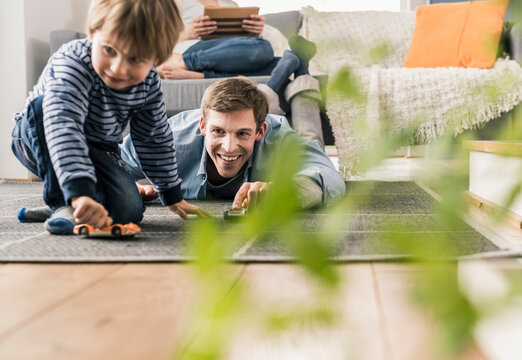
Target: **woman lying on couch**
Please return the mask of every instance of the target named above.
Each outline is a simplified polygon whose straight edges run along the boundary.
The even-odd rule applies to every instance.
[[[290,99],[298,93],[307,93],[309,98],[306,103],[299,103],[299,112],[314,113],[313,118],[320,118],[314,114],[320,97],[318,82],[308,74],[308,62],[316,53],[315,45],[300,36],[294,36],[288,40],[291,51],[286,50],[281,57],[275,57],[272,47],[268,41],[257,36],[263,32],[265,21],[261,15],[252,14],[251,19],[243,20],[243,29],[257,35],[256,37],[244,36],[225,37],[201,40],[201,36],[210,34],[216,30],[216,22],[203,15],[205,6],[238,6],[233,0],[176,0],[182,14],[186,29],[180,34],[180,39],[169,59],[157,68],[161,77],[168,80],[232,77],[240,75],[247,76],[271,76],[267,84],[258,85],[269,99],[270,113],[283,115],[287,112],[281,108],[279,99],[285,99],[283,107],[291,103]],[[320,119],[316,121],[308,121],[304,124],[293,124],[302,137],[316,139],[324,149]],[[293,74],[295,80],[291,82],[289,78]],[[309,116],[299,116],[298,118],[309,118]]]
[[[263,75],[268,75],[275,66],[274,54],[272,47],[268,41],[259,37],[263,30],[265,21],[261,15],[251,14],[251,19],[243,20],[243,30],[255,34],[255,36],[237,36],[200,40],[201,36],[210,34],[217,29],[216,22],[203,15],[205,6],[222,6],[229,7],[238,6],[233,0],[176,0],[182,13],[185,29],[180,36],[179,41],[170,58],[157,69],[165,79],[190,79],[227,77],[239,74],[246,74],[255,70],[261,71]],[[267,66],[271,68],[263,69]]]
[[[180,39],[171,56],[158,69],[161,77],[165,79],[194,79],[231,77],[239,75],[250,76],[261,76],[270,75],[276,66],[286,66],[293,69],[288,71],[289,75],[294,72],[299,62],[303,60],[298,58],[296,53],[286,53],[281,57],[274,57],[274,52],[268,40],[260,37],[265,25],[264,17],[253,13],[250,19],[245,19],[242,26],[245,31],[255,34],[257,36],[234,36],[200,40],[201,36],[210,34],[217,29],[216,22],[203,14],[205,6],[222,6],[227,7],[238,6],[233,0],[176,0],[182,13],[185,29],[180,36]],[[301,38],[290,39],[290,45],[300,46]]]

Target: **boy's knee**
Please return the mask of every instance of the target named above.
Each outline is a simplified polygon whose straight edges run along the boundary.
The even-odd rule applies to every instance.
[[[118,223],[125,224],[130,222],[138,224],[142,221],[145,208],[142,201],[141,197],[137,191],[135,192],[129,193],[112,202],[107,210],[109,211],[109,216],[113,219],[113,223]]]
[[[138,224],[142,221],[145,208],[142,203],[133,205],[125,203],[120,203],[119,206],[114,207],[109,211],[109,215],[112,219],[113,223],[117,223],[124,224],[132,222],[133,223]]]

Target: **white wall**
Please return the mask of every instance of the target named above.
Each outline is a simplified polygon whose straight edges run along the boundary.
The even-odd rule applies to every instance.
[[[0,56],[0,172],[0,178],[26,178],[27,173],[12,154],[11,147],[11,133],[13,125],[12,121],[13,113],[22,109],[25,101],[26,91],[26,71],[25,66],[26,62],[25,47],[24,12],[24,2],[19,0],[0,0],[0,48],[2,52]]]
[[[370,10],[379,10],[400,11],[401,0],[323,0],[238,0],[234,0],[241,6],[260,6],[260,14],[264,14],[282,11],[298,10],[303,7],[308,6],[312,6],[319,11],[347,11]]]
[[[68,28],[84,31],[86,15],[91,0],[0,0],[0,48],[3,52],[0,56],[0,163],[0,178],[27,178],[28,174],[11,152],[11,135],[13,113],[22,110],[28,93],[36,82],[49,56],[49,33],[53,30]]]
[[[37,80],[46,63],[49,53],[49,33],[54,30],[63,29],[73,29],[85,32],[87,14],[90,0],[25,0],[25,23],[26,39],[27,61],[27,89],[30,90]]]
[[[513,156],[501,156],[497,154],[475,151],[470,151],[470,158],[469,191],[483,198],[501,206],[505,206],[510,193],[518,184],[520,180],[520,174],[522,174],[522,158]],[[522,194],[518,194],[514,201],[509,208],[509,209],[522,217]]]

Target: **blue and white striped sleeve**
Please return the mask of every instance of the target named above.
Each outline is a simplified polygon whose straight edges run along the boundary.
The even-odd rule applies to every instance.
[[[168,123],[166,113],[166,109],[158,75],[154,71],[153,80],[147,102],[140,110],[135,113],[131,121],[131,138],[144,173],[157,190],[161,200],[164,205],[171,205],[183,200],[181,189],[181,180],[178,175],[176,156],[174,145],[172,130]]]
[[[87,143],[83,130],[83,126],[88,110],[88,94],[92,81],[91,74],[84,64],[77,59],[63,54],[54,58],[47,74],[45,95],[43,101],[43,109],[44,117],[43,121],[48,150],[57,177],[67,203],[73,196],[89,196],[95,199],[95,186],[96,180],[95,171],[89,156]]]

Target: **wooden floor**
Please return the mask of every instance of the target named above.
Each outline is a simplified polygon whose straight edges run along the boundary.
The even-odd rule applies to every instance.
[[[164,359],[181,358],[179,350],[181,344],[193,344],[198,334],[204,330],[206,324],[194,324],[192,313],[198,298],[198,290],[191,265],[185,264],[0,264],[0,359],[30,360],[89,359]],[[240,319],[227,350],[225,359],[398,359],[446,359],[434,350],[434,326],[429,314],[411,301],[410,291],[414,276],[423,269],[411,264],[373,263],[337,265],[343,279],[337,321],[331,326],[309,326],[306,322],[287,332],[277,335],[264,332],[256,325],[256,315],[273,308],[290,309],[315,303],[315,293],[309,279],[297,265],[267,264],[229,265],[230,277],[222,280],[219,296],[225,297],[234,287],[243,286],[247,289],[248,312]],[[488,358],[479,343],[457,358],[464,360]],[[522,269],[522,261],[512,260],[492,263],[498,268]]]
[[[190,328],[190,311],[195,299],[195,294],[188,265],[164,264],[62,265],[5,264],[0,267],[0,280],[2,316],[0,322],[0,359],[169,359],[176,347],[189,336],[184,330]],[[410,265],[384,264],[353,264],[338,267],[345,278],[341,299],[340,321],[331,328],[307,329],[276,336],[259,335],[247,322],[240,325],[227,357],[233,359],[441,359],[433,352],[432,331],[429,316],[411,304],[407,290],[416,269]],[[312,292],[306,277],[296,265],[234,265],[230,287],[236,286],[238,280],[244,282],[251,291],[251,310],[260,311],[269,307],[284,307],[311,301],[310,296]],[[472,349],[459,359],[484,359],[478,350]]]

